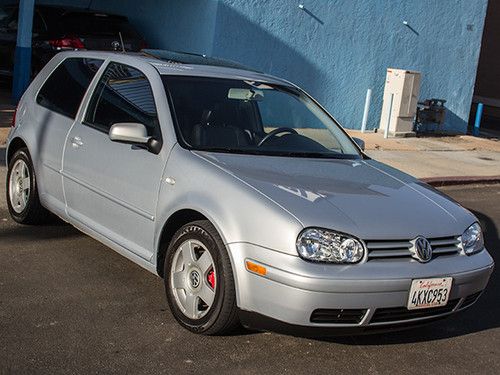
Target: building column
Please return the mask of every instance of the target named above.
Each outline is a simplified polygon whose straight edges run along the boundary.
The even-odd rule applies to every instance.
[[[34,9],[34,4],[35,0],[20,0],[19,5],[17,39],[15,54],[13,74],[12,97],[12,101],[15,105],[17,103],[28,86],[30,82],[31,74],[31,61],[32,29]]]

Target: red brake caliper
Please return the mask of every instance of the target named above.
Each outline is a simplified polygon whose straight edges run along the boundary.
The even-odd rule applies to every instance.
[[[207,280],[212,289],[215,289],[216,280],[215,275],[215,273],[213,269],[208,273],[207,278]]]

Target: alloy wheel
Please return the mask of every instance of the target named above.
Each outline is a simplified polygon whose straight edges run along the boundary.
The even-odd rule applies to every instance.
[[[9,178],[9,197],[11,205],[13,209],[16,213],[20,213],[24,211],[28,203],[31,189],[31,185],[30,172],[28,167],[25,161],[20,159],[15,162],[12,168]]]
[[[207,249],[200,241],[194,240],[187,240],[180,245],[176,250],[173,259],[173,266],[170,273],[170,286],[177,305],[184,315],[191,319],[200,319],[206,315],[214,303],[216,292],[216,273],[214,261],[210,253]]]

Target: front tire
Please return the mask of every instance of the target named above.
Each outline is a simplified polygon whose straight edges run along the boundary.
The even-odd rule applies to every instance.
[[[25,147],[16,151],[9,163],[8,167],[6,193],[6,197],[8,209],[11,216],[16,222],[23,224],[36,224],[43,223],[49,217],[49,213],[40,203],[33,164],[28,151]]]
[[[239,323],[237,311],[235,287],[230,259],[222,240],[214,226],[208,220],[200,220],[185,225],[176,232],[167,250],[164,267],[164,280],[167,298],[171,310],[176,320],[185,328],[192,332],[207,335],[219,335],[229,333],[235,329]]]

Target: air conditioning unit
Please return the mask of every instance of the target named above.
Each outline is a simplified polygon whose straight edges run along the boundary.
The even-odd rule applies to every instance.
[[[394,136],[410,136],[415,134],[413,131],[414,120],[416,113],[420,88],[421,74],[420,72],[404,70],[400,69],[388,68],[387,71],[382,110],[379,128],[383,133],[389,122],[389,135]],[[392,107],[391,104],[391,95],[392,97]]]

